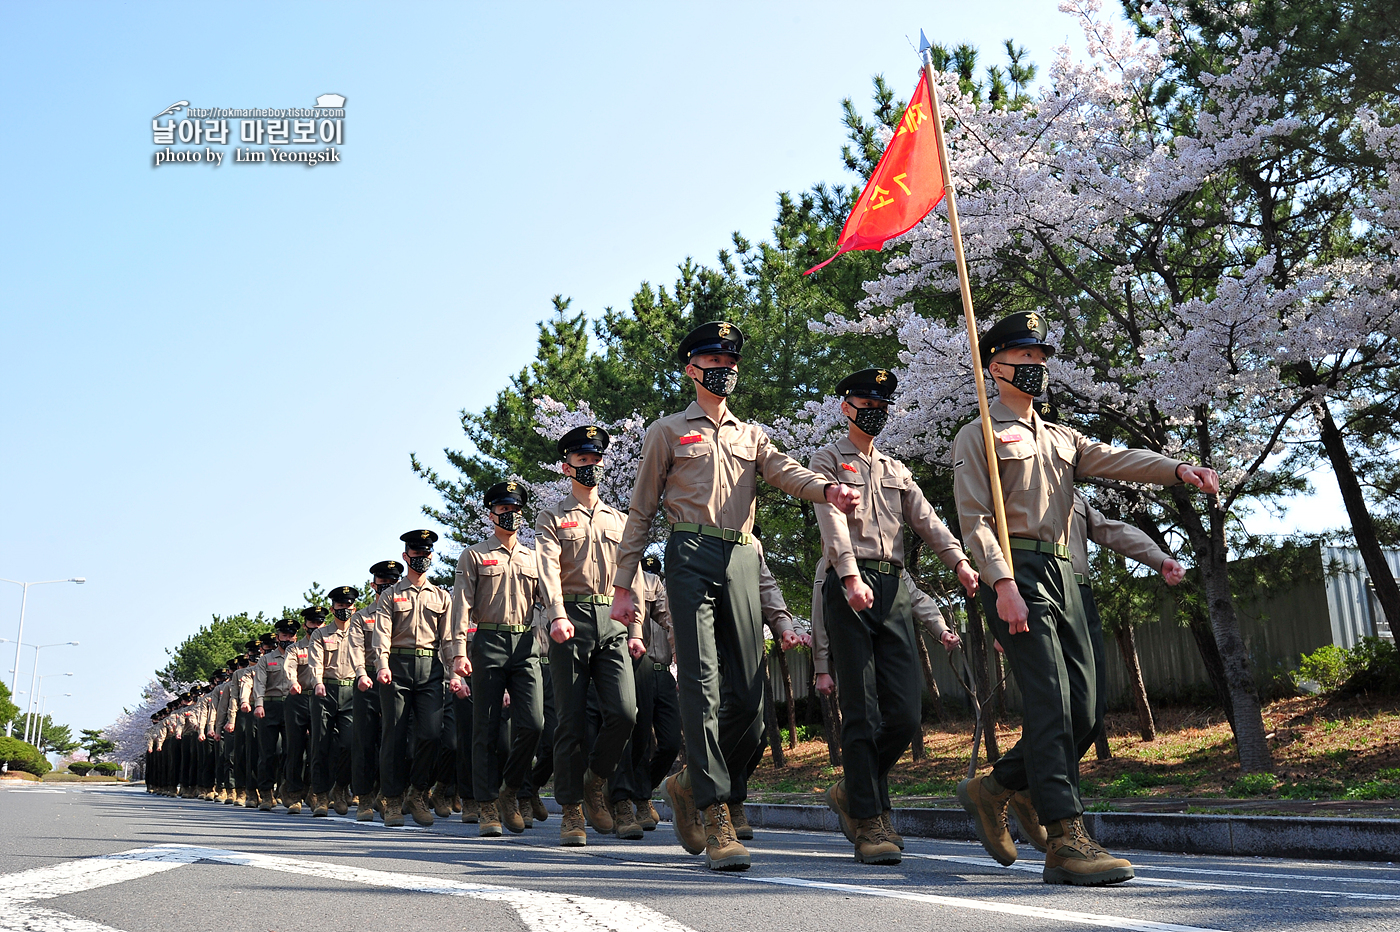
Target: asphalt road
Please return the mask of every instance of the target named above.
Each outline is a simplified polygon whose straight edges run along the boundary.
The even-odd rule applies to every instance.
[[[839,835],[760,830],[751,846],[755,866],[745,874],[714,874],[676,844],[667,822],[638,843],[590,834],[586,849],[559,848],[557,815],[514,838],[478,839],[473,825],[442,819],[432,828],[389,829],[344,818],[314,819],[148,795],[140,787],[36,785],[0,788],[0,930],[71,932],[262,929],[286,932],[429,929],[650,932],[761,930],[958,930],[964,932],[1092,928],[1155,930],[1400,930],[1400,868],[1392,864],[1191,857],[1129,852],[1140,879],[1109,889],[1079,889],[1044,885],[1034,850],[1010,869],[995,864],[975,845],[910,838],[902,865],[879,867],[854,864],[849,845]]]

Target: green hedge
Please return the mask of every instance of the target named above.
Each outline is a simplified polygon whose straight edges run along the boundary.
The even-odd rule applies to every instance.
[[[67,769],[72,773],[80,777],[87,775],[94,768],[91,763],[84,761],[74,761],[69,764]]]
[[[38,776],[42,776],[51,770],[52,766],[41,752],[34,746],[15,738],[0,736],[0,763],[8,764],[10,770],[22,771]]]
[[[1299,667],[1295,675],[1297,679],[1314,681],[1326,693],[1336,693],[1344,697],[1367,693],[1389,695],[1400,693],[1400,654],[1394,642],[1376,637],[1366,637],[1349,650],[1329,645],[1301,657]]]
[[[116,762],[99,762],[93,768],[93,772],[100,775],[107,776],[112,776],[122,771],[122,765]]]

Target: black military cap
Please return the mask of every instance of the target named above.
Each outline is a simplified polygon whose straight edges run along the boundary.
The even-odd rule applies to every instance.
[[[839,382],[836,389],[836,394],[841,397],[863,397],[892,403],[897,387],[897,377],[888,369],[871,368],[859,371],[848,376]]]
[[[724,353],[740,358],[744,337],[740,328],[729,322],[717,321],[704,324],[691,331],[681,342],[678,348],[678,357],[682,363],[688,363],[692,356],[699,354],[714,353]]]
[[[1034,346],[1040,347],[1049,355],[1054,355],[1056,348],[1045,342],[1048,330],[1044,317],[1037,311],[1013,313],[994,324],[979,341],[982,366],[989,365],[994,355],[1007,349]]]
[[[239,666],[240,661],[244,659],[243,657],[234,657],[225,662],[225,668],[231,671],[235,669]]]
[[[237,664],[239,669],[245,668],[253,662],[250,656],[245,655],[238,658]]]
[[[251,653],[257,650],[259,643],[259,639],[255,638],[247,641],[244,646],[245,653]]]
[[[294,619],[287,618],[277,619],[274,625],[276,632],[282,634],[294,634],[300,629],[300,624]]]
[[[431,552],[439,536],[431,530],[421,529],[411,531],[401,535],[400,539],[405,543],[407,549],[411,549]]]
[[[311,606],[301,610],[300,614],[305,625],[312,627],[319,625],[323,623],[328,613],[325,608],[318,606]]]
[[[659,575],[662,573],[662,562],[659,557],[653,554],[648,554],[642,558],[641,564],[644,571]]]
[[[512,504],[523,507],[526,499],[526,492],[519,482],[510,480],[492,485],[483,496],[484,505],[489,509],[496,504]]]
[[[190,692],[187,691],[179,695],[178,699],[180,702],[184,702],[191,701],[193,697]]]
[[[341,586],[332,590],[328,593],[328,597],[332,602],[353,603],[358,599],[360,593],[356,587],[350,586]]]
[[[399,578],[404,574],[404,566],[395,560],[385,560],[372,565],[369,569],[370,574],[374,577],[383,578]]]
[[[1033,408],[1043,421],[1054,424],[1059,422],[1059,409],[1052,399],[1048,398],[1044,400],[1038,400],[1033,403]]]
[[[606,431],[596,426],[589,425],[573,428],[557,441],[557,451],[561,459],[573,453],[591,453],[604,454],[610,442],[610,438]]]

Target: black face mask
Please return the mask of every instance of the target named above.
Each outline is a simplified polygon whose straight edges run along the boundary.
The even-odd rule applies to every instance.
[[[733,392],[737,384],[737,369],[722,366],[707,368],[696,366],[702,373],[702,379],[700,385],[715,396],[726,397]]]
[[[603,464],[590,464],[584,466],[574,467],[574,479],[580,484],[586,487],[596,487],[604,472]]]
[[[408,558],[408,565],[414,572],[423,573],[431,566],[433,559],[432,555],[414,556]]]
[[[1004,363],[1014,369],[1014,375],[1008,384],[1032,397],[1037,397],[1043,394],[1048,390],[1049,380],[1048,365],[1040,363],[1016,364]],[[1000,380],[1006,382],[1005,378]]]
[[[499,528],[508,532],[514,532],[518,530],[522,522],[522,516],[520,511],[512,511],[504,513],[491,515],[492,520]]]
[[[332,610],[335,618],[342,621],[348,620],[352,610],[348,608],[337,608]]]
[[[386,589],[394,585],[397,580],[391,582],[381,583],[376,582],[372,584],[376,594],[382,593]]]
[[[861,408],[856,410],[856,416],[851,420],[857,428],[872,437],[878,435],[886,424],[888,419],[888,410],[879,408]]]

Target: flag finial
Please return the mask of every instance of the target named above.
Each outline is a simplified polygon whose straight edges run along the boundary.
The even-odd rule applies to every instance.
[[[931,47],[931,44],[927,38],[921,27],[920,34],[920,42],[919,51],[921,55],[926,54]]]

